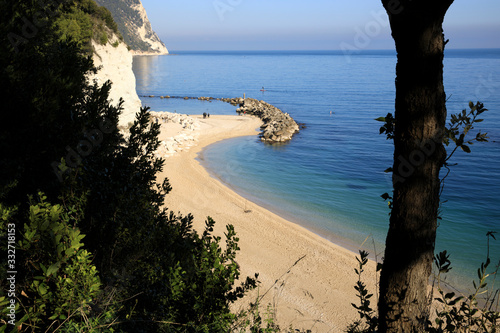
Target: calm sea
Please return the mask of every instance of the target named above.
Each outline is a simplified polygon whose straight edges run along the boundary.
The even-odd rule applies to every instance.
[[[245,137],[223,141],[206,148],[200,157],[213,175],[249,199],[333,241],[352,249],[363,247],[379,258],[383,255],[389,209],[379,195],[391,191],[390,176],[382,171],[392,165],[393,143],[378,133],[381,124],[373,119],[394,111],[396,57],[394,51],[367,51],[347,57],[339,51],[268,51],[226,52],[175,52],[167,56],[146,56],[133,58],[138,95],[235,97],[246,96],[266,101],[289,113],[295,120],[308,126],[286,145],[265,145],[255,137]],[[487,231],[498,231],[497,240],[490,243],[490,252],[496,264],[500,257],[500,49],[492,50],[448,50],[445,55],[444,74],[448,113],[456,113],[467,107],[468,101],[482,101],[490,111],[484,114],[484,121],[476,127],[489,134],[490,142],[473,145],[471,154],[458,151],[451,162],[456,163],[446,181],[436,251],[447,250],[451,255],[453,270],[448,279],[459,287],[471,286],[477,268],[487,255]],[[143,104],[151,107],[153,111],[168,111],[191,114],[235,114],[235,108],[227,103],[141,97]]]

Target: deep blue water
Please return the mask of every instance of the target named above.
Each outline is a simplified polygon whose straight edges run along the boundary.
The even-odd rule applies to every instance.
[[[388,224],[388,207],[379,195],[391,191],[390,176],[382,171],[392,165],[393,144],[379,133],[380,123],[373,120],[394,110],[396,56],[394,51],[368,51],[347,57],[341,51],[223,51],[219,52],[174,52],[170,56],[134,57],[134,67],[139,95],[153,95],[231,97],[246,96],[266,101],[289,113],[296,121],[308,125],[290,143],[278,146],[262,144],[255,136],[227,140],[209,147],[201,155],[206,166],[214,175],[246,197],[310,229],[328,239],[354,249],[370,237],[363,247],[382,256]],[[442,199],[447,201],[443,206],[436,247],[437,252],[446,249],[451,255],[453,270],[449,280],[461,286],[470,285],[477,268],[486,256],[486,232],[500,229],[500,50],[450,50],[445,53],[444,74],[448,113],[456,113],[467,107],[469,100],[483,102],[490,111],[484,114],[485,121],[476,126],[489,134],[490,142],[473,145],[471,155],[458,151],[451,162],[456,163],[447,179]],[[235,114],[235,107],[225,103],[192,100],[145,98],[141,100],[155,111],[175,111],[190,114]],[[495,263],[500,259],[500,233],[497,241],[491,243],[490,252]]]

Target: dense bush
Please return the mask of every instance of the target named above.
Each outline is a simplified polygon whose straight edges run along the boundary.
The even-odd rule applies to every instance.
[[[106,26],[118,35],[120,35],[117,24],[114,20],[110,11],[106,7],[102,6],[98,6],[94,0],[79,0],[78,2],[80,7],[84,12],[105,22]]]
[[[30,331],[37,331],[42,328],[51,326],[55,329],[68,323],[74,326],[84,325],[85,319],[92,316],[93,309],[99,304],[98,299],[102,296],[101,283],[96,268],[92,263],[91,253],[84,249],[81,241],[84,237],[76,226],[79,218],[76,207],[65,208],[60,205],[52,205],[46,201],[46,197],[41,193],[38,199],[30,204],[26,222],[20,233],[16,246],[17,257],[23,260],[17,260],[17,270],[24,272],[20,292],[18,296],[18,324],[22,324]],[[7,232],[6,227],[15,225],[14,210],[0,204],[0,216],[3,223],[0,230],[3,235]],[[107,314],[113,314],[111,310]]]
[[[473,282],[473,292],[466,296],[454,291],[454,287],[445,283],[443,276],[452,269],[450,257],[446,250],[433,257],[437,272],[429,296],[429,307],[433,309],[429,318],[425,318],[426,322],[425,332],[438,333],[446,333],[497,332],[500,328],[500,289],[495,285],[496,277],[500,269],[500,262],[491,270],[491,260],[488,253],[486,261],[481,264],[477,272],[478,280]],[[346,332],[353,333],[372,333],[379,332],[377,310],[371,307],[371,300],[372,296],[361,278],[368,260],[368,253],[360,250],[360,256],[356,258],[360,266],[354,270],[359,279],[354,287],[360,304],[351,304],[359,313],[359,318],[346,328]],[[494,232],[488,232],[488,249],[490,237],[495,239]]]
[[[63,14],[61,18],[57,22],[58,32],[62,41],[74,41],[81,47],[87,47],[94,34],[92,18],[77,7],[73,7],[71,12]]]
[[[103,45],[107,44],[108,40],[108,34],[113,33],[121,40],[123,39],[118,29],[117,25],[108,9],[97,5],[94,0],[78,0],[71,3],[67,7],[62,14],[60,18],[55,21],[55,25],[58,33],[62,41],[71,40],[77,43],[79,47],[88,52],[91,52],[90,41],[94,40]]]
[[[192,215],[178,216],[168,211],[163,205],[171,188],[167,180],[156,180],[164,161],[153,156],[158,144],[159,125],[150,123],[148,109],[139,110],[126,140],[117,128],[122,102],[114,106],[108,102],[110,83],[100,86],[86,82],[86,74],[94,71],[91,59],[82,52],[85,45],[77,39],[64,37],[59,22],[77,23],[80,29],[88,23],[82,14],[95,7],[76,7],[71,3],[59,7],[60,13],[46,18],[53,23],[39,27],[35,36],[13,44],[12,31],[22,37],[23,17],[33,17],[44,10],[40,2],[0,2],[1,28],[0,62],[5,69],[0,75],[5,88],[0,91],[0,96],[7,111],[0,125],[0,147],[3,153],[0,163],[0,199],[2,218],[0,230],[0,240],[8,238],[8,225],[15,225],[17,320],[23,322],[23,330],[42,332],[58,329],[73,332],[92,329],[136,332],[145,331],[174,331],[207,332],[225,330],[235,318],[229,311],[229,305],[257,283],[249,277],[239,286],[235,286],[240,270],[235,260],[238,240],[232,227],[228,225],[225,240],[212,236],[213,221],[208,217],[205,231],[200,234],[192,229]],[[0,304],[8,303],[5,274],[6,258],[1,257]],[[75,25],[73,32],[88,37],[88,30],[78,30]],[[6,251],[6,242],[1,242],[1,252]]]

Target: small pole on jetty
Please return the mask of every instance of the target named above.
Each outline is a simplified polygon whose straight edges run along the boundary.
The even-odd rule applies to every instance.
[[[243,97],[243,99],[246,99],[246,96],[245,98],[246,94],[244,92]]]

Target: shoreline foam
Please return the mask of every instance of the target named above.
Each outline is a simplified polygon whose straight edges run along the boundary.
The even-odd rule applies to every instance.
[[[194,216],[194,228],[202,231],[207,215],[216,221],[215,234],[223,235],[227,224],[233,224],[240,240],[239,245],[241,249],[236,258],[240,265],[242,278],[259,273],[260,287],[260,294],[270,290],[261,302],[260,309],[264,314],[267,304],[273,304],[277,312],[277,322],[282,327],[289,327],[290,324],[297,328],[312,329],[313,332],[341,331],[359,316],[350,303],[357,303],[356,293],[353,287],[357,279],[353,269],[357,266],[355,255],[351,251],[332,243],[316,234],[269,211],[242,197],[209,174],[196,158],[201,150],[210,144],[233,137],[258,134],[257,128],[263,123],[258,119],[248,116],[212,116],[204,120],[201,116],[191,116],[200,124],[198,141],[188,150],[171,156],[166,160],[164,170],[158,177],[169,178],[173,190],[166,198],[166,206],[171,210],[185,215],[191,212]],[[370,290],[375,292],[375,264],[371,262],[364,276]],[[259,292],[257,290],[234,306],[234,310],[247,309],[250,302],[254,302]],[[162,136],[172,134],[171,128],[162,125]]]

